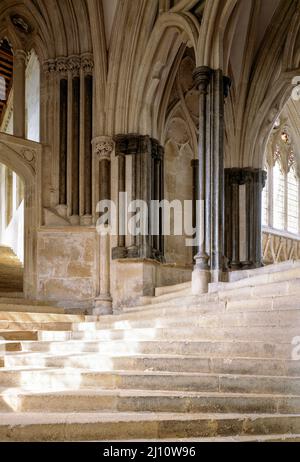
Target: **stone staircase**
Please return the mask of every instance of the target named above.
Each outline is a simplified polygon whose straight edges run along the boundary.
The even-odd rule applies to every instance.
[[[1,245],[0,248],[0,293],[23,293],[23,266],[21,262],[11,248],[6,246]]]
[[[247,272],[226,284],[211,285],[209,294],[199,297],[191,296],[190,284],[158,289],[155,297],[142,299],[139,306],[124,309],[119,315],[95,317],[82,314],[65,314],[61,308],[16,303],[8,299],[0,305],[0,348],[0,441],[97,441],[104,440],[249,441],[300,441],[300,361],[292,360],[293,338],[300,335],[300,262],[290,262],[286,265]]]

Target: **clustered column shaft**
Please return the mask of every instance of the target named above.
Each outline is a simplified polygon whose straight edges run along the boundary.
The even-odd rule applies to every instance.
[[[122,196],[119,196],[119,214],[118,246],[113,249],[113,259],[128,258],[148,258],[162,260],[164,251],[164,244],[162,228],[162,214],[161,210],[157,210],[157,214],[151,214],[151,208],[154,201],[160,202],[163,198],[164,190],[163,185],[164,181],[163,172],[163,150],[158,141],[148,136],[143,136],[132,134],[127,135],[119,135],[115,136],[116,150],[116,155],[118,159],[118,189],[119,193],[129,193],[127,198],[131,201],[142,201],[147,207],[147,218],[142,212],[146,210],[136,210],[141,213],[141,217],[148,220],[141,223],[141,232],[135,233],[126,237],[127,231],[127,204],[120,203]],[[130,166],[130,178],[128,179],[126,175],[129,169],[126,170],[127,160]],[[130,182],[130,191],[126,188]]]
[[[225,227],[226,240],[225,247],[225,254],[227,258],[227,265],[230,270],[252,268],[256,268],[262,266],[262,250],[261,246],[262,224],[261,218],[262,210],[262,191],[265,185],[266,177],[266,172],[260,169],[252,168],[229,168],[225,170],[225,212],[226,216]],[[243,225],[241,222],[240,210],[243,210],[245,219]],[[241,225],[245,228],[245,236],[244,241],[241,236]],[[242,202],[241,187],[245,187],[244,202]]]
[[[221,70],[213,70],[206,66],[195,69],[193,76],[199,91],[199,136],[198,163],[194,167],[194,177],[198,173],[198,180],[193,190],[197,195],[196,222],[197,232],[197,253],[195,257],[196,262],[193,274],[193,292],[197,294],[206,292],[211,279],[215,282],[220,281],[223,268],[224,250],[224,135],[224,102],[230,82],[223,74]]]
[[[13,70],[14,88],[14,106],[15,110],[13,112],[13,130],[14,136],[25,138],[26,134],[25,123],[25,84],[26,62],[26,52],[22,50],[16,50],[14,54]]]
[[[59,214],[69,219],[70,223],[75,225],[82,224],[92,224],[92,217],[93,213],[92,206],[92,153],[93,119],[93,61],[90,53],[80,56],[71,56],[67,58],[59,58],[47,61],[44,66],[45,73],[48,77],[48,83],[57,87],[57,97],[53,104],[54,121],[57,128],[57,142],[53,139],[54,150],[57,154],[58,171],[54,167],[53,178],[53,191],[58,191],[52,204],[57,208]]]

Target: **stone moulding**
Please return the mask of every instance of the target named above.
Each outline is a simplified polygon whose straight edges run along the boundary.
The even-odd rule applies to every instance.
[[[146,153],[148,152],[154,158],[158,160],[162,160],[164,153],[164,148],[160,145],[159,141],[147,135],[127,134],[129,135],[116,135],[114,138],[116,155],[136,155]]]
[[[94,67],[94,62],[92,53],[86,53],[82,55],[74,55],[67,57],[59,57],[55,59],[49,59],[44,61],[43,66],[43,70],[46,74],[57,73],[61,75],[67,75],[70,70],[73,76],[79,76],[81,68],[85,75],[92,75]]]

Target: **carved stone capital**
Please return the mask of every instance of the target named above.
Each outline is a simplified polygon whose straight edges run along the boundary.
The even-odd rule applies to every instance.
[[[81,56],[81,67],[86,75],[92,75],[93,73],[94,66],[93,55],[90,53],[86,53]]]
[[[56,69],[58,73],[59,73],[61,77],[66,77],[68,73],[68,59],[64,57],[61,57],[56,60]]]
[[[225,175],[229,184],[234,185],[242,185],[251,183],[255,183],[260,184],[264,189],[266,182],[267,176],[267,172],[261,169],[257,168],[253,168],[249,167],[250,168],[229,168],[225,169]]]
[[[207,66],[203,66],[196,68],[193,73],[193,78],[196,85],[200,92],[200,94],[206,94],[207,92],[208,86],[210,82],[212,73],[212,69]]]
[[[103,137],[98,137],[93,139],[92,144],[93,148],[93,152],[96,157],[99,161],[106,160],[111,160],[111,155],[114,150],[115,146],[114,142],[111,137],[101,136]]]
[[[56,60],[54,59],[50,59],[46,61],[44,61],[43,66],[43,70],[45,74],[54,74],[56,71]]]
[[[70,56],[68,59],[68,68],[72,75],[72,77],[79,77],[80,73],[81,63],[80,57],[78,56]]]
[[[160,145],[159,141],[146,135],[130,134],[125,135],[115,135],[114,139],[116,147],[116,155],[136,155],[146,153],[150,155],[154,158],[161,160],[163,156],[164,152],[164,148]]]

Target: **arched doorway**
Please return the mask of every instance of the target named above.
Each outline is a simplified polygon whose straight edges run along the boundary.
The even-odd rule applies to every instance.
[[[23,292],[25,298],[35,299],[37,294],[37,285],[36,281],[37,267],[37,227],[41,220],[39,212],[41,209],[40,203],[41,197],[39,185],[41,152],[41,145],[31,141],[24,140],[8,135],[0,133],[0,164],[4,165],[8,171],[13,172],[19,177],[24,186],[24,249],[23,258],[24,262],[23,285]]]
[[[18,175],[3,164],[0,164],[0,296],[3,295],[23,292],[23,276],[24,254],[24,182]]]

